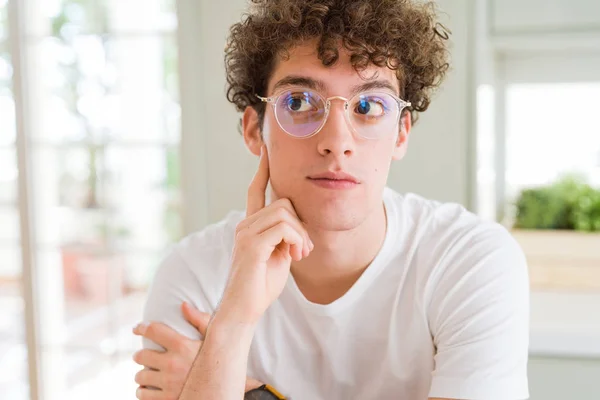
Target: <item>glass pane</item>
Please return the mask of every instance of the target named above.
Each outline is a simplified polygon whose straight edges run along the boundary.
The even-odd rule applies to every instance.
[[[19,241],[20,234],[19,229],[19,217],[17,208],[7,207],[0,207],[0,246],[16,245]]]
[[[11,89],[13,72],[10,56],[8,49],[8,43],[4,42],[0,39],[0,147],[13,144],[15,140],[15,134],[16,130],[15,123],[15,107]],[[0,21],[0,37],[2,29],[2,24]]]
[[[160,249],[180,238],[179,169],[178,151],[173,148],[155,147],[144,148],[111,146],[58,148],[49,146],[35,148],[33,152],[34,186],[38,194],[35,198],[36,222],[36,234],[39,245],[50,247],[63,246],[124,247],[151,250]]]
[[[180,237],[179,217],[180,213],[179,196],[179,163],[178,154],[175,149],[157,147],[151,148],[132,148],[110,147],[106,153],[106,184],[107,202],[115,208],[111,224],[114,233],[120,235],[119,240],[129,248],[149,250],[162,249]]]
[[[32,46],[30,57],[47,67],[38,73],[39,84],[32,94],[36,99],[35,113],[38,117],[34,129],[34,137],[45,142],[89,142],[102,143],[108,140],[115,140],[141,143],[164,142],[177,142],[179,137],[179,117],[180,113],[177,96],[177,62],[174,40],[151,36],[136,36],[107,40],[101,36],[76,36],[72,39],[52,38],[44,39],[41,44]]]
[[[106,211],[100,207],[103,202],[101,180],[101,160],[102,154],[93,147],[74,147],[68,148],[41,147],[33,149],[32,156],[34,189],[36,193],[34,205],[36,213],[36,235],[38,244],[48,247],[54,247],[62,245],[98,245],[102,238],[102,226],[106,217]]]
[[[180,112],[177,95],[177,52],[174,40],[157,37],[131,36],[112,40],[105,45],[107,56],[115,70],[117,77],[114,89],[114,97],[117,102],[118,113],[108,127],[114,139],[121,141],[150,142],[162,141],[177,142],[179,138],[179,122]]]
[[[15,106],[11,91],[6,86],[10,85],[10,81],[12,72],[8,70],[12,67],[6,61],[5,59],[0,56],[0,148],[4,146],[14,145],[16,136],[15,113]]]
[[[39,278],[44,284],[40,292],[41,314],[46,318],[43,342],[48,345],[67,343],[77,348],[91,346],[110,350],[122,345],[133,324],[139,320],[143,301],[142,293],[147,289],[153,270],[160,260],[160,255],[155,254],[180,237],[179,215],[178,164],[177,152],[173,149],[161,147],[136,148],[111,146],[95,148],[74,147],[58,148],[50,146],[35,148],[33,152],[34,166],[34,185],[40,195],[35,197],[36,217],[36,230],[39,247]],[[142,249],[153,252],[153,256],[131,256],[132,249]]]
[[[125,1],[109,0],[28,0],[27,5],[27,33],[29,37],[56,36],[72,36],[82,34],[90,34],[105,33],[116,34],[133,31],[150,33],[174,31],[177,26],[175,7],[175,0],[129,0]]]
[[[17,167],[15,150],[10,148],[0,148],[0,207],[12,206],[16,205],[18,172]]]
[[[8,0],[0,0],[0,42],[2,42],[6,40],[8,36]]]
[[[123,255],[99,248],[69,246],[65,245],[57,249],[42,249],[37,252],[40,326],[45,327],[40,332],[40,342],[45,349],[64,346],[74,349],[92,347],[102,350],[106,340],[110,340],[111,336],[111,305],[122,293]]]
[[[25,341],[24,306],[21,281],[21,259],[18,247],[10,247],[0,246],[0,311],[0,360],[0,393],[7,399],[13,399],[24,400],[28,398],[27,363],[27,353]]]
[[[119,33],[130,31],[154,32],[159,31],[174,31],[177,27],[177,21],[175,5],[175,0],[130,0],[126,1],[118,0],[104,0],[106,4],[108,24],[110,32]]]
[[[118,400],[135,398],[135,393],[137,386],[132,378],[140,368],[131,359],[131,355],[107,355],[98,350],[88,349],[69,350],[61,348],[42,351],[42,356],[46,364],[53,365],[43,372],[44,386],[44,399],[59,400],[79,400],[83,398],[91,400],[98,400],[113,399]]]
[[[131,362],[131,354],[140,348],[141,339],[132,334],[131,328],[141,320],[143,307],[146,297],[145,292],[151,280],[156,266],[163,255],[158,252],[146,254],[127,253],[101,257],[97,254],[67,253],[63,248],[63,280],[65,299],[59,306],[56,300],[54,310],[46,308],[43,314],[48,315],[51,310],[55,321],[45,321],[47,327],[55,332],[54,339],[44,332],[43,363],[62,366],[45,371],[44,379],[53,381],[50,389],[52,397],[62,393],[68,393],[67,398],[75,398],[96,384],[103,395],[98,397],[94,390],[93,398],[129,398],[135,391],[133,377],[139,367]],[[102,307],[93,308],[94,299],[101,299]],[[65,317],[60,322],[56,322],[56,316],[61,314]],[[117,372],[126,376],[112,375]],[[62,332],[62,339],[56,338]]]
[[[26,9],[25,18],[28,23],[25,25],[27,35],[34,38],[52,35],[56,36],[61,35],[71,37],[75,35],[90,32],[105,32],[107,19],[106,11],[101,2],[96,0],[29,0],[25,3]]]
[[[511,199],[521,188],[551,183],[565,173],[581,174],[593,185],[600,186],[600,125],[597,121],[596,99],[600,96],[600,83],[532,84],[516,84],[508,86],[506,103],[507,115],[507,188]]]

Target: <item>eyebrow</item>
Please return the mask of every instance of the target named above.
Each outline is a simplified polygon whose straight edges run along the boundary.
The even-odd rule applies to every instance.
[[[294,75],[290,75],[283,78],[276,83],[273,88],[273,92],[277,92],[278,89],[288,86],[302,86],[311,89],[319,91],[325,91],[326,85],[323,81],[314,79],[309,77]]]
[[[276,83],[273,88],[273,92],[277,92],[278,89],[288,86],[301,86],[310,89],[323,92],[328,88],[324,81],[304,76],[296,75],[290,75],[283,78]],[[375,89],[386,89],[391,90],[394,94],[398,94],[398,89],[393,84],[386,80],[371,80],[361,84],[355,85],[351,87],[351,95],[358,93]]]

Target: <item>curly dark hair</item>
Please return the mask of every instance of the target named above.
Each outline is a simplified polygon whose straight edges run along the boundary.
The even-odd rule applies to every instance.
[[[259,93],[264,96],[278,55],[284,57],[293,46],[312,39],[318,39],[317,49],[319,58],[326,67],[337,63],[340,44],[351,54],[350,61],[358,74],[371,64],[388,67],[395,71],[400,87],[400,97],[411,102],[410,110],[412,122],[416,121],[419,113],[425,111],[429,106],[433,92],[441,83],[449,67],[449,54],[446,44],[450,32],[437,21],[435,3],[410,0],[252,0],[253,6],[240,22],[231,27],[225,51],[225,63],[227,78],[227,98],[241,112],[248,106],[254,107],[258,114],[261,128],[266,105],[254,96]]]

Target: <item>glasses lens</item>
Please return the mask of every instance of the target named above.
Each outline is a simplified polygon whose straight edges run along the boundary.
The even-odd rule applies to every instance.
[[[291,135],[297,137],[306,137],[311,135],[321,127],[325,114],[325,102],[319,95],[313,92],[300,89],[298,90],[290,90],[285,92],[280,95],[276,104],[276,116],[279,123],[284,130]]]
[[[395,129],[400,111],[398,103],[394,97],[385,93],[363,93],[353,98],[350,103],[348,111],[352,125],[358,134],[366,138],[376,138],[391,134]]]

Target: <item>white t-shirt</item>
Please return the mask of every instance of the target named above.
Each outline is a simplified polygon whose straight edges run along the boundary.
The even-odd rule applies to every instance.
[[[528,358],[529,285],[526,261],[520,248],[510,234],[498,224],[483,221],[457,204],[444,204],[428,200],[413,194],[401,195],[386,187],[384,201],[388,223],[384,242],[377,256],[354,285],[340,298],[328,305],[312,304],[302,295],[291,275],[281,295],[266,312],[258,324],[249,355],[248,376],[270,384],[292,400],[317,399],[385,399],[424,400],[429,397],[454,399],[513,400],[528,398],[527,362]],[[232,212],[224,220],[186,238],[177,245],[158,270],[145,309],[144,321],[161,321],[190,338],[199,338],[199,333],[185,321],[180,311],[181,302],[186,301],[206,312],[213,312],[221,297],[228,274],[236,226],[244,217],[244,212]],[[144,347],[159,348],[153,343],[145,341]]]

